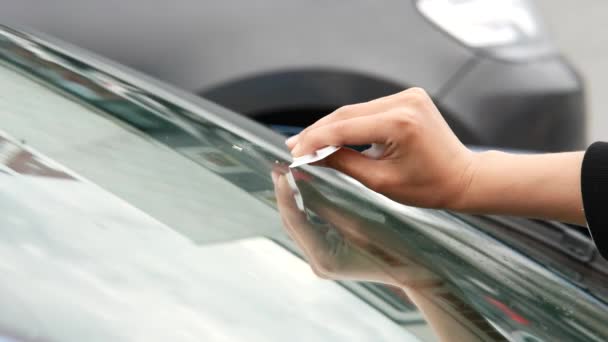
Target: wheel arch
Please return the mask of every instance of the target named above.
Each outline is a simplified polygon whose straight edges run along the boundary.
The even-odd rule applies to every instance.
[[[348,104],[364,102],[401,91],[411,86],[393,81],[380,76],[353,71],[322,69],[302,69],[298,70],[285,70],[260,73],[229,81],[197,92],[200,96],[262,123],[298,126],[306,126],[339,107]],[[478,144],[473,132],[462,124],[455,114],[439,105],[441,111],[452,128],[464,143]]]

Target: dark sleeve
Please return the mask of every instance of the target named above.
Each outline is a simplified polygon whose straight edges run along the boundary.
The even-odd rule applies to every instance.
[[[601,255],[608,260],[608,143],[604,142],[595,142],[589,147],[585,153],[581,170],[581,187],[583,203],[585,215],[590,232],[594,242]]]

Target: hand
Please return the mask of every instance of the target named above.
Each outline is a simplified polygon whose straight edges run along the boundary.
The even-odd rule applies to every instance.
[[[491,151],[475,153],[466,148],[453,133],[427,94],[420,88],[412,88],[400,93],[365,103],[346,106],[323,118],[286,142],[294,156],[300,156],[329,145],[343,146],[347,145],[384,144],[387,148],[379,159],[368,158],[365,154],[344,148],[323,160],[319,165],[333,168],[353,177],[368,187],[401,203],[420,207],[441,208],[480,214],[501,214],[555,220],[584,225],[585,221],[580,184],[581,168],[584,152],[575,152],[525,155]]]
[[[318,121],[296,136],[288,139],[287,144],[294,157],[304,155],[326,146],[364,145],[373,143],[384,144],[386,148],[383,155],[377,159],[368,158],[365,154],[344,148],[322,161],[321,165],[333,168],[353,177],[371,189],[402,203],[421,207],[444,208],[457,208],[466,192],[477,167],[476,154],[466,148],[454,134],[426,92],[419,88],[411,88],[403,92],[361,104],[345,106]]]

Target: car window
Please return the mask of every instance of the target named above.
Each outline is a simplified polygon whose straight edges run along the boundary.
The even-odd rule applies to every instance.
[[[85,180],[80,179],[34,155],[3,138],[0,145],[13,156],[4,159],[5,172],[0,177],[0,217],[3,237],[0,249],[3,280],[0,284],[3,307],[0,311],[0,332],[11,331],[21,337],[60,341],[155,340],[248,340],[289,339],[295,331],[304,339],[327,340],[358,338],[371,341],[380,336],[387,340],[415,339],[362,301],[335,284],[316,279],[303,261],[268,239],[250,238],[208,245],[187,238]],[[360,328],[348,328],[354,321],[359,321]],[[201,222],[201,230],[209,225]]]
[[[160,115],[181,110],[140,97],[138,106],[112,93],[99,92],[89,80],[72,75],[69,79],[51,75],[59,84],[40,83],[49,74],[24,73],[23,66],[6,63],[0,67],[0,113],[5,124],[0,135],[1,184],[0,208],[4,239],[1,248],[4,279],[1,292],[6,311],[0,310],[0,335],[20,340],[78,341],[87,340],[284,340],[296,337],[305,340],[420,340],[340,284],[319,280],[302,259],[286,246],[272,240],[282,231],[269,175],[276,158],[229,132],[200,119],[195,130],[181,128],[176,114],[173,122]],[[104,75],[90,74],[107,82],[116,81]],[[73,79],[89,88],[73,87]],[[126,92],[118,82],[113,89]],[[33,62],[25,68],[41,68]],[[425,326],[417,315],[418,326]]]

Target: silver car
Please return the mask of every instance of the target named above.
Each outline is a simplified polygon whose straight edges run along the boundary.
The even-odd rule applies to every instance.
[[[432,97],[459,138],[467,144],[550,151],[581,149],[585,143],[585,116],[583,84],[580,77],[552,43],[531,0],[396,0],[374,1],[229,0],[217,1],[183,0],[172,4],[164,0],[129,1],[34,0],[0,0],[0,19],[35,29],[88,49],[204,97],[286,134],[292,134],[340,106],[369,100],[415,86],[424,87]]]
[[[52,39],[45,39],[6,27],[0,27],[0,331],[0,341],[431,341],[602,341],[608,339],[608,269],[584,231],[554,222],[465,215],[403,206],[372,192],[346,176],[310,166],[291,171],[284,165],[290,158],[280,135],[252,121],[199,98]]]

